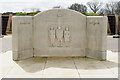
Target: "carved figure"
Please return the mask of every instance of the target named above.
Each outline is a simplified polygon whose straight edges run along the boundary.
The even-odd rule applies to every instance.
[[[50,44],[51,46],[55,46],[55,29],[54,28],[50,28],[49,32]]]
[[[57,46],[60,46],[58,47],[62,46],[63,40],[63,31],[61,27],[58,27],[56,31],[57,44]]]
[[[68,45],[69,47],[70,37],[70,33],[69,28],[65,28],[64,35],[64,39],[66,48]]]

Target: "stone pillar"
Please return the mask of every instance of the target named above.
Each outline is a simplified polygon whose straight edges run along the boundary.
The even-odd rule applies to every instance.
[[[119,36],[120,34],[120,20],[118,26]]]
[[[118,34],[118,23],[119,19],[118,21],[118,15],[115,15],[115,23],[116,21],[115,26],[115,36],[114,34],[113,38],[120,38],[120,36]]]
[[[0,39],[2,36],[2,15],[0,13]]]
[[[116,28],[115,35],[118,35],[118,15],[115,15],[116,24]]]

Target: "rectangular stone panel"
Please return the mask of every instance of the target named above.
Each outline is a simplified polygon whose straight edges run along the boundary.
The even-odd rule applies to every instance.
[[[14,17],[13,18],[13,28],[12,26],[13,30],[13,36],[12,34],[13,43],[12,41],[13,45],[13,56],[14,60],[23,59],[28,57],[32,57],[33,55],[33,47],[32,42],[33,30],[32,32],[33,25],[32,27],[33,23],[32,25],[33,20],[32,22],[32,17],[28,16],[29,17],[24,16],[26,17],[23,17],[19,16],[21,17],[16,16]]]

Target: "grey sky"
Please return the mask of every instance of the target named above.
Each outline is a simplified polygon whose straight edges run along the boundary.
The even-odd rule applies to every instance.
[[[24,10],[22,9],[25,9],[38,8],[42,11],[50,9],[55,6],[61,5],[63,8],[67,8],[69,6],[74,3],[85,4],[85,6],[88,1],[93,1],[91,0],[0,0],[0,13],[7,12],[19,12]],[[105,3],[112,2],[120,1],[120,0],[95,0],[98,1]]]

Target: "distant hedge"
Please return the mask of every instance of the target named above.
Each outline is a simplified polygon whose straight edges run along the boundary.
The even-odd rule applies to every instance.
[[[31,12],[27,13],[17,13],[15,14],[19,16],[20,14],[20,16],[23,15],[23,16],[27,15],[30,16],[28,15],[32,16],[40,12]]]
[[[28,13],[16,13],[16,15],[20,15],[21,17],[21,15],[26,16],[33,16],[38,13],[40,12],[30,12]],[[87,16],[98,16],[102,14],[96,13],[90,13],[80,12],[83,14]],[[120,21],[120,17],[119,15],[119,19]]]
[[[16,13],[16,15],[26,15],[28,13]]]

